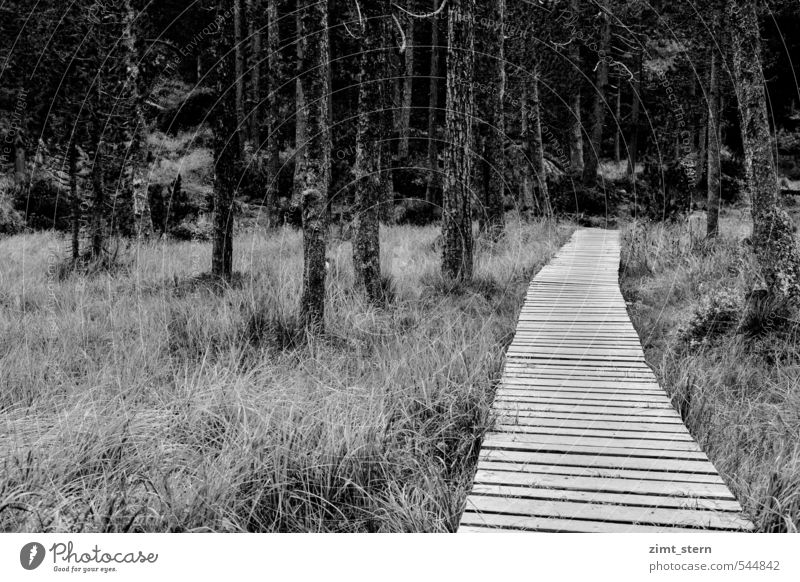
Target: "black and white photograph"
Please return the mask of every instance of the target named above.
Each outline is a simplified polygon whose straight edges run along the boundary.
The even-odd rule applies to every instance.
[[[503,549],[560,547],[562,564],[544,580],[583,571],[608,580],[683,579],[689,574],[775,581],[800,569],[780,534],[800,531],[800,1],[786,0],[0,0],[0,532],[0,579],[82,574],[109,579],[161,579],[169,553],[219,545],[219,552],[190,550],[208,574],[235,554],[235,543],[296,546],[295,574],[320,566],[304,557],[341,536],[262,537],[255,534],[446,534],[439,536],[378,536],[350,574],[384,568],[393,544],[463,544],[458,579],[487,579],[468,567]],[[592,566],[578,557],[594,540],[622,552]],[[417,564],[401,559],[392,573],[423,580]]]

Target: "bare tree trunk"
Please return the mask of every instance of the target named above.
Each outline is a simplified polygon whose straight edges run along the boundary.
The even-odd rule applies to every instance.
[[[429,169],[426,191],[426,201],[433,204],[436,198],[435,187],[439,182],[438,171],[438,144],[436,138],[436,124],[439,101],[439,33],[437,16],[432,16],[431,21],[432,32],[431,37],[431,52],[429,98],[428,125],[428,159]],[[432,0],[434,12],[439,4],[439,0]]]
[[[230,280],[233,272],[233,244],[234,204],[236,184],[236,163],[238,152],[235,136],[241,127],[237,124],[238,118],[239,95],[230,90],[232,85],[238,82],[238,54],[231,55],[235,27],[240,25],[239,12],[232,27],[226,20],[221,27],[215,48],[217,104],[213,114],[215,171],[213,209],[212,275],[222,280]],[[241,0],[225,0],[218,10],[225,11],[231,8],[231,4],[238,7]]]
[[[779,188],[773,150],[774,142],[770,130],[761,58],[761,44],[756,5],[748,0],[728,0],[727,20],[732,29],[733,64],[734,78],[740,116],[747,177],[752,199],[753,230],[752,245],[768,290],[772,297],[796,300],[800,294],[800,258],[793,232],[794,228],[791,218],[779,206]]]
[[[592,189],[596,188],[597,173],[601,155],[603,131],[606,114],[606,90],[608,82],[608,64],[607,60],[609,51],[611,31],[609,16],[604,12],[602,16],[603,20],[600,50],[598,56],[599,60],[596,67],[595,88],[591,137],[590,143],[592,151],[585,162],[583,181],[586,187]]]
[[[81,202],[78,189],[77,174],[77,160],[78,154],[74,134],[70,141],[68,152],[68,164],[70,195],[71,217],[71,256],[73,262],[77,262],[80,257],[80,230]]]
[[[149,203],[147,173],[148,159],[146,139],[146,120],[144,115],[138,50],[136,46],[136,33],[135,26],[136,16],[131,0],[124,0],[125,20],[123,36],[126,52],[126,66],[128,73],[127,83],[129,88],[135,118],[129,126],[127,140],[129,144],[126,173],[129,181],[137,238],[141,240],[151,236],[153,229],[151,210]]]
[[[547,172],[544,157],[544,150],[542,134],[541,111],[539,88],[539,65],[536,61],[533,66],[532,75],[530,82],[530,113],[531,117],[527,142],[529,159],[533,162],[535,174],[535,182],[537,186],[539,204],[543,212],[548,216],[552,214],[547,183]]]
[[[14,147],[15,154],[14,163],[14,182],[16,187],[20,188],[25,187],[27,178],[27,161],[26,148],[24,139],[20,134],[15,138]],[[22,129],[20,128],[18,133],[22,134]]]
[[[720,68],[719,58],[716,50],[712,50],[710,61],[710,76],[708,106],[708,158],[707,165],[708,169],[707,190],[707,237],[712,238],[717,236],[720,206],[721,168],[720,154],[721,150],[719,113],[720,97]]]
[[[575,70],[573,77],[573,84],[570,107],[571,113],[569,124],[570,170],[573,175],[581,176],[584,170],[584,160],[581,103],[581,89],[582,81],[580,72],[581,62],[580,49],[577,38],[572,38],[569,47],[569,57]],[[571,13],[577,17],[579,11],[579,0],[571,0]]]
[[[248,29],[248,35],[250,39],[251,70],[250,87],[250,105],[249,109],[250,131],[250,139],[257,149],[260,145],[260,127],[261,118],[260,114],[261,88],[261,46],[262,42],[261,29],[259,25],[262,8],[259,0],[246,0],[246,10]],[[277,10],[277,3],[269,0],[266,4],[274,5]],[[267,7],[268,13],[273,8]]]
[[[244,24],[243,19],[244,15],[243,0],[234,0],[234,26],[235,48],[235,81],[236,117],[237,129],[240,152],[244,154],[244,147],[248,140],[247,131],[247,124],[245,120],[245,78],[246,56],[246,47],[244,43]]]
[[[267,45],[267,78],[266,121],[267,135],[266,142],[267,172],[265,202],[268,214],[268,223],[271,227],[276,225],[278,194],[279,167],[280,163],[279,120],[278,111],[279,103],[278,92],[281,82],[281,74],[280,41],[278,21],[279,16],[277,2],[267,1],[268,36]],[[301,86],[298,93],[302,93]]]
[[[488,166],[489,174],[486,187],[486,203],[487,229],[491,237],[496,238],[502,234],[504,227],[504,209],[503,198],[505,183],[505,129],[504,106],[506,81],[505,68],[505,21],[506,5],[505,0],[492,0],[489,17],[494,23],[487,37],[486,48],[489,60],[488,83],[491,88],[488,97],[487,131],[485,149],[485,160]]]
[[[643,86],[644,60],[643,51],[639,51],[639,55],[638,72],[632,101],[631,120],[631,132],[628,165],[628,174],[631,180],[635,182],[636,174],[636,166],[638,162],[639,129],[640,115],[643,97]]]
[[[295,163],[291,206],[294,211],[302,208],[302,193],[307,157],[306,141],[307,137],[307,119],[306,100],[303,85],[301,81],[302,65],[304,59],[306,39],[301,34],[302,25],[301,20],[303,5],[303,0],[297,0],[296,25],[297,32],[296,37],[297,66],[296,75],[296,104],[295,127]]]
[[[356,140],[356,157],[354,170],[355,184],[355,202],[353,210],[354,233],[353,240],[353,260],[356,285],[373,304],[380,305],[382,298],[379,226],[379,211],[382,193],[382,142],[385,138],[382,108],[384,101],[382,78],[386,67],[383,45],[387,32],[384,19],[390,12],[389,0],[373,0],[363,5],[362,47],[359,86],[358,122]]]
[[[407,43],[404,56],[405,64],[405,73],[403,81],[403,88],[401,109],[399,119],[399,127],[398,158],[404,161],[408,158],[409,150],[410,125],[413,100],[413,87],[415,47],[414,49],[415,35],[415,18],[409,16],[406,33],[406,41]]]
[[[615,130],[614,145],[614,151],[615,161],[618,165],[621,161],[621,132],[622,120],[621,111],[622,89],[622,81],[621,77],[617,77],[616,107],[615,108],[615,119],[617,127]]]
[[[316,330],[324,329],[326,262],[327,201],[330,178],[330,118],[329,99],[330,95],[328,17],[327,3],[316,0],[300,0],[302,8],[301,35],[307,39],[302,62],[302,80],[307,112],[307,158],[302,193],[303,214],[304,266],[303,290],[301,300],[301,317],[307,329]]]
[[[471,195],[473,140],[474,87],[472,83],[474,72],[474,26],[475,0],[452,0],[449,5],[447,72],[447,146],[445,151],[442,231],[443,245],[442,273],[447,278],[464,281],[471,281],[473,272],[473,249]]]
[[[534,190],[534,184],[536,181],[536,172],[533,158],[530,151],[530,133],[532,133],[531,124],[531,120],[533,116],[530,112],[530,98],[529,83],[524,82],[521,103],[521,136],[523,143],[523,150],[525,159],[523,171],[522,188],[519,204],[523,214],[529,217],[533,214],[536,204]]]
[[[105,145],[103,139],[103,124],[100,119],[101,104],[105,98],[102,78],[98,77],[95,87],[94,106],[91,116],[91,133],[92,147],[94,156],[91,169],[92,197],[90,224],[90,259],[99,259],[103,253],[106,237],[107,224],[105,214],[106,206],[104,166],[105,158]]]

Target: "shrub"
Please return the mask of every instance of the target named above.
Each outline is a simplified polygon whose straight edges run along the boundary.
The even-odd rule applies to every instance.
[[[679,337],[692,348],[700,344],[709,343],[735,329],[740,321],[744,305],[741,297],[734,291],[727,289],[723,289],[714,291],[702,299],[700,304],[695,310],[691,318],[683,328],[679,330]]]

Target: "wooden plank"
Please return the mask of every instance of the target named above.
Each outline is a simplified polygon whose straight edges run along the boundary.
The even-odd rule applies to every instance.
[[[620,469],[653,470],[668,472],[718,474],[713,465],[706,460],[666,459],[590,454],[592,453],[555,453],[490,449],[481,450],[480,459],[528,463],[547,464],[593,468]]]
[[[492,432],[507,433],[505,432],[546,435],[562,435],[576,437],[595,437],[621,439],[636,441],[648,440],[652,441],[673,442],[677,441],[695,443],[691,436],[682,431],[668,432],[621,430],[588,429],[583,427],[577,428],[558,426],[544,426],[520,424],[497,424],[493,427]]]
[[[562,501],[546,501],[511,498],[501,498],[478,495],[470,495],[467,500],[467,505],[472,511],[516,515],[576,519],[622,523],[634,523],[648,525],[670,525],[684,527],[697,527],[730,531],[751,529],[752,525],[737,515],[726,512],[719,512],[605,505]]]
[[[481,513],[466,510],[462,516],[459,532],[499,532],[505,530],[536,531],[558,533],[660,533],[668,532],[699,533],[709,530],[682,528],[677,528],[666,526],[651,526],[627,523],[601,522],[586,520],[542,518],[537,517]]]
[[[629,457],[684,460],[696,460],[707,461],[706,453],[694,451],[677,451],[654,448],[636,448],[625,446],[610,446],[571,444],[566,444],[562,442],[539,442],[534,439],[527,440],[520,437],[529,436],[509,433],[488,433],[484,439],[484,448],[499,450],[539,453],[574,454],[589,454],[609,456],[620,456],[625,455]]]
[[[556,489],[546,488],[509,486],[505,485],[476,483],[471,493],[478,495],[486,495],[500,497],[514,497],[526,499],[566,501],[639,507],[652,507],[716,511],[741,512],[741,508],[737,501],[726,499],[705,498],[625,493],[612,493],[592,491]]]
[[[481,460],[478,464],[478,470],[497,471],[514,471],[552,475],[569,475],[589,477],[603,477],[616,479],[622,481],[627,479],[698,483],[707,483],[724,485],[724,481],[716,474],[686,473],[649,470],[623,469],[612,469],[555,465],[542,465],[531,463],[521,463]]]
[[[725,484],[686,482],[682,481],[634,480],[627,480],[615,478],[533,473],[508,471],[490,471],[479,469],[474,478],[475,483],[524,487],[580,490],[585,491],[632,494],[645,494],[652,495],[735,500]],[[742,509],[737,505],[736,511]]]
[[[557,429],[567,431],[575,430],[582,431],[600,431],[604,432],[617,431],[622,434],[634,431],[641,431],[655,435],[681,435],[689,440],[693,440],[681,423],[672,423],[638,422],[622,419],[616,421],[568,418],[533,416],[525,416],[500,414],[496,413],[496,422],[501,426],[516,426],[544,430],[553,430]]]
[[[495,401],[495,407],[504,410],[542,412],[558,412],[596,414],[601,414],[613,416],[638,417],[642,416],[675,418],[680,421],[678,413],[670,408],[665,408],[625,406],[592,406],[584,404],[550,404],[515,402],[510,402],[503,400]]]

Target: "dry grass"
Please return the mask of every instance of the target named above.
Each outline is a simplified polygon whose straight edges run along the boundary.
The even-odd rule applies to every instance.
[[[477,446],[487,423],[488,407],[529,278],[565,241],[572,227],[510,223],[504,241],[477,243],[475,283],[454,290],[439,278],[436,228],[392,227],[383,230],[383,264],[394,298],[384,310],[367,307],[353,291],[349,241],[331,243],[326,336],[304,340],[294,318],[301,284],[301,235],[289,229],[238,238],[234,265],[239,274],[232,288],[220,289],[200,276],[209,263],[210,247],[200,243],[156,243],[127,251],[125,264],[114,273],[59,276],[67,242],[53,234],[27,234],[0,241],[0,531],[449,531],[455,527],[473,471]]]
[[[698,217],[681,225],[646,224],[629,226],[624,233],[622,285],[633,321],[643,341],[647,357],[690,429],[761,531],[797,531],[800,524],[800,354],[797,315],[767,304],[747,310],[747,293],[757,286],[757,270],[742,241],[749,232],[746,211],[735,211],[721,221],[722,237],[713,245],[703,240],[704,222]],[[719,306],[731,303],[739,308],[727,311]]]

